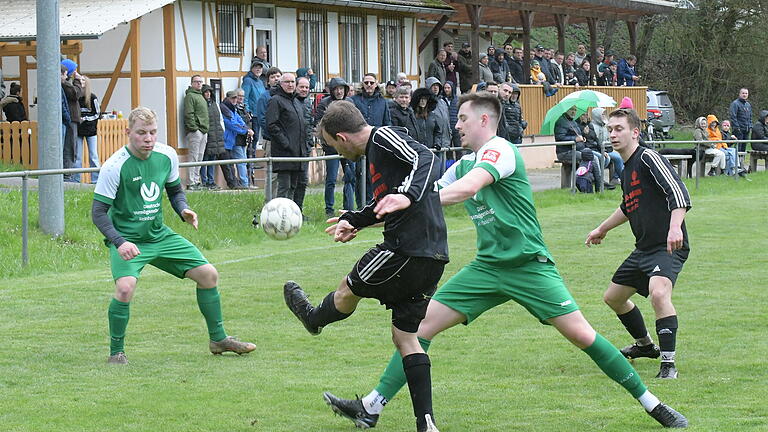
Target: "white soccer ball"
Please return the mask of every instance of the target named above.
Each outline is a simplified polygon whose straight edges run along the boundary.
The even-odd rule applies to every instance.
[[[285,240],[290,238],[298,233],[302,225],[303,220],[301,211],[297,205],[292,200],[285,198],[275,198],[266,203],[262,210],[260,217],[260,223],[265,233],[271,238],[277,240]]]

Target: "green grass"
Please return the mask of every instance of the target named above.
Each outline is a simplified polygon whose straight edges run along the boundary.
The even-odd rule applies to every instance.
[[[149,267],[144,271],[132,305],[126,346],[131,364],[124,368],[105,365],[108,346],[106,311],[112,291],[106,252],[89,220],[90,192],[67,191],[67,233],[62,239],[50,240],[38,233],[32,235],[31,267],[22,271],[18,266],[18,193],[6,192],[0,202],[0,233],[3,274],[0,290],[0,431],[353,431],[351,423],[333,416],[320,398],[324,389],[346,397],[369,392],[390,355],[389,316],[376,301],[366,300],[351,318],[326,328],[320,337],[310,337],[284,306],[280,287],[287,278],[301,282],[316,302],[336,286],[358,257],[381,238],[378,230],[366,230],[351,244],[334,244],[323,233],[321,195],[311,195],[307,206],[315,222],[307,224],[296,238],[283,242],[272,241],[250,226],[251,214],[261,205],[258,194],[190,193],[189,201],[202,217],[198,233],[166,214],[173,228],[196,243],[219,271],[227,331],[259,345],[251,355],[215,357],[207,353],[206,332],[195,303],[193,285]],[[678,361],[681,377],[675,382],[653,380],[659,363],[647,359],[634,364],[653,392],[689,417],[692,431],[768,431],[765,396],[768,317],[760,300],[766,279],[765,232],[767,175],[759,172],[748,182],[717,178],[705,179],[693,194],[694,209],[686,218],[693,251],[678,281],[675,302],[680,318]],[[661,428],[617,385],[605,378],[583,353],[566,343],[553,329],[541,326],[518,305],[507,304],[488,312],[470,326],[453,329],[436,338],[432,351],[435,410],[442,431],[657,431]],[[574,195],[558,190],[535,194],[539,218],[561,273],[593,326],[618,347],[630,342],[629,336],[600,298],[613,271],[633,247],[628,225],[611,232],[605,244],[587,250],[582,244],[586,234],[614,209],[621,197],[616,190],[600,196]],[[474,256],[474,229],[458,205],[446,210],[451,258],[444,279],[451,276]],[[412,411],[405,391],[388,406],[376,429],[398,432],[413,431]],[[652,328],[652,314],[647,300],[637,300]]]

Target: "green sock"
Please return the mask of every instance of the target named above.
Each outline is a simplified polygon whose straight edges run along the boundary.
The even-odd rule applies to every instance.
[[[119,352],[124,352],[124,340],[130,314],[129,310],[130,302],[122,302],[113,298],[108,309],[108,316],[110,336],[110,355],[114,355]]]
[[[598,333],[594,343],[583,350],[598,366],[605,374],[625,388],[633,397],[637,398],[646,392],[647,388],[640,378],[638,374],[623,355],[614,346]]]
[[[217,287],[209,289],[203,289],[197,288],[196,295],[199,308],[205,319],[208,329],[210,339],[217,342],[222,340],[227,337],[226,333],[223,326],[223,321],[220,300],[220,296]]]
[[[388,400],[392,400],[401,388],[407,383],[406,376],[404,371],[402,358],[397,348],[393,354],[389,363],[380,378],[380,382],[375,389]],[[423,350],[427,352],[432,341],[419,337],[418,340]]]

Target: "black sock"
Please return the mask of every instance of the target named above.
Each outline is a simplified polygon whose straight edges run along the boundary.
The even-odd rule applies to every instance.
[[[673,315],[656,320],[656,331],[658,336],[662,362],[674,362],[675,358],[676,340],[676,334],[678,326],[677,315]]]
[[[328,324],[345,319],[352,314],[343,313],[337,310],[334,303],[334,292],[330,292],[323,300],[320,305],[319,305],[312,310],[309,315],[309,324],[318,327],[323,327]]]
[[[636,306],[630,311],[624,314],[618,315],[617,316],[631,336],[637,340],[641,339],[647,336],[648,332],[642,315],[638,307]]]
[[[434,419],[432,408],[432,402],[430,361],[427,353],[415,353],[404,357],[402,361],[411,397],[414,413],[417,423],[417,430],[423,430],[426,426],[425,414],[429,414]]]

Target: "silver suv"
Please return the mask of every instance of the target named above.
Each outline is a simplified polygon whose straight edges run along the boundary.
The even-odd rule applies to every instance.
[[[653,129],[653,134],[655,139],[670,139],[671,137],[669,133],[671,129],[675,124],[675,112],[668,94],[666,91],[651,90],[647,90],[647,117],[650,125]]]

